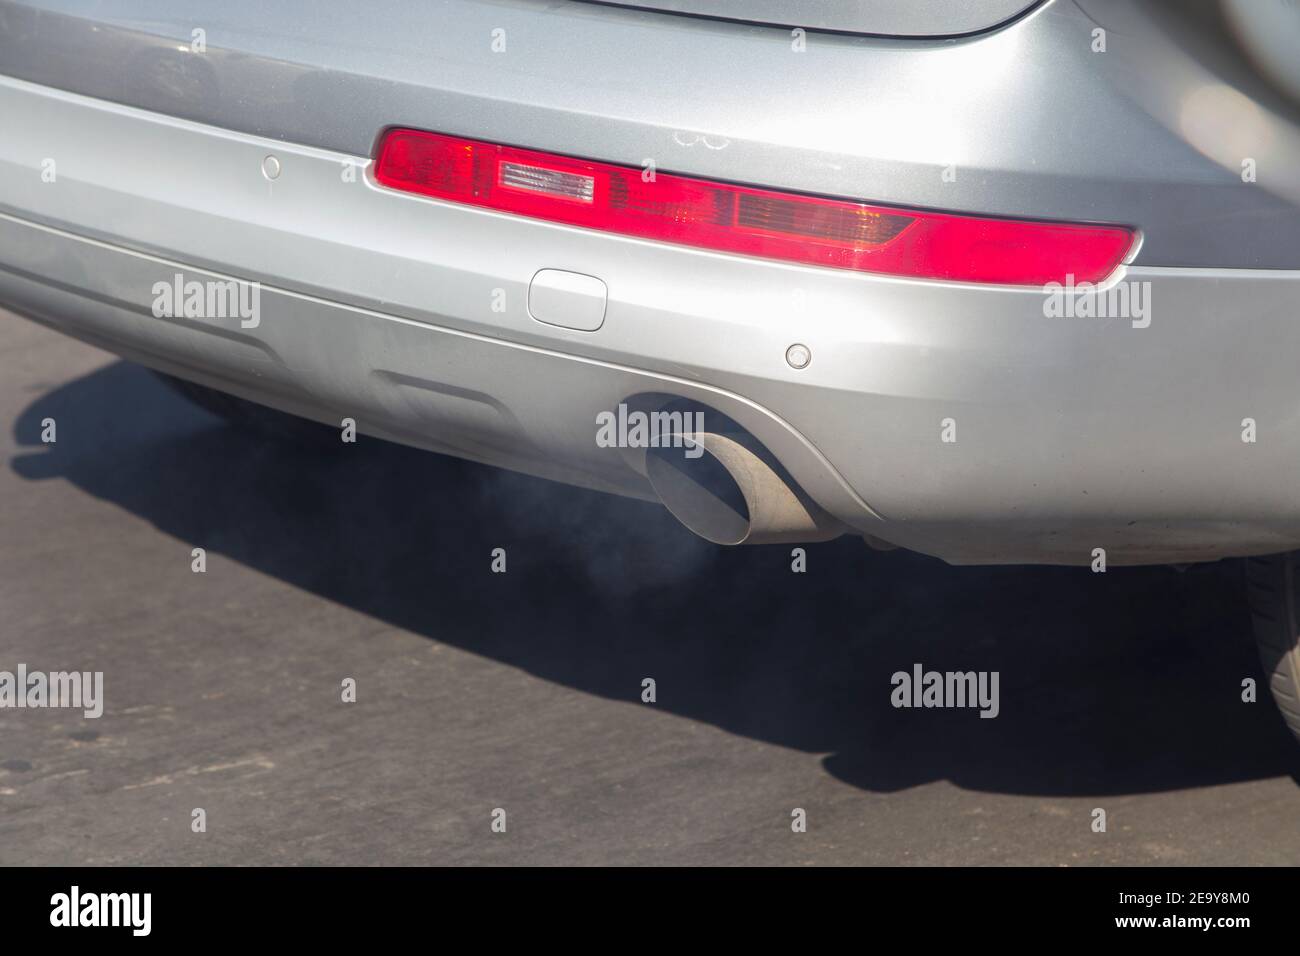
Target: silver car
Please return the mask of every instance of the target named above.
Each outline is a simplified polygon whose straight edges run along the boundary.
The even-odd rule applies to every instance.
[[[963,563],[1179,564],[1300,549],[1300,122],[1300,11],[1283,0],[1134,3],[1130,0],[377,0],[366,3],[268,4],[251,0],[0,0],[0,304],[168,375],[189,395],[230,417],[264,425],[285,413],[332,426],[339,441],[367,434],[595,489],[661,502],[691,530],[719,544],[812,542],[846,534]],[[1287,720],[1300,732],[1297,578],[1289,556],[1249,561],[1261,646]]]

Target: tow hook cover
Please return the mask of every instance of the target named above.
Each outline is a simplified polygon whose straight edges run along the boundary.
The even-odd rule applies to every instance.
[[[596,331],[603,325],[607,302],[607,287],[603,281],[595,277],[563,270],[543,269],[536,273],[530,283],[528,295],[528,311],[533,319],[542,323],[578,331]]]

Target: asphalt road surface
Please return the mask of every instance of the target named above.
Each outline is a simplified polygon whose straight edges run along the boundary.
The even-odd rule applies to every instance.
[[[1242,703],[1241,680],[1259,676],[1236,563],[1174,569],[954,568],[914,553],[875,553],[853,538],[808,548],[806,573],[792,573],[789,548],[720,549],[695,540],[662,509],[369,440],[313,453],[241,432],[186,403],[145,370],[3,312],[0,319],[0,669],[103,671],[104,715],[94,720],[68,709],[0,709],[0,864],[1101,864],[1291,864],[1300,862],[1300,755],[1268,702]],[[1001,713],[892,707],[892,673],[925,669],[998,671]],[[506,548],[507,573],[491,572],[492,549]],[[191,571],[191,548],[206,548],[206,572]],[[45,418],[56,420],[56,443],[41,442]],[[656,702],[642,702],[642,679],[655,680]],[[1106,833],[1093,832],[1094,808],[1106,811]],[[791,828],[796,807],[806,812],[806,833]],[[492,830],[495,809],[505,810],[505,833]],[[341,700],[350,677],[357,700]]]

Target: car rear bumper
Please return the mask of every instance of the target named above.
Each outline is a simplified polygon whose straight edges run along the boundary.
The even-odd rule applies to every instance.
[[[1144,283],[1147,318],[1050,317],[1042,290],[909,281],[743,258],[595,233],[394,193],[372,183],[368,157],[270,140],[0,77],[0,112],[10,124],[0,147],[0,303],[145,364],[323,421],[351,415],[365,432],[604,490],[652,497],[633,457],[596,443],[596,415],[648,396],[690,398],[748,428],[827,512],[857,531],[957,562],[1087,562],[1099,546],[1113,563],[1196,560],[1300,546],[1300,487],[1291,478],[1300,453],[1295,357],[1300,354],[1300,271],[1123,267],[1110,285]],[[604,324],[595,332],[572,331],[534,321],[527,309],[528,283],[543,268],[599,276],[609,289]],[[261,284],[260,320],[155,318],[154,286],[184,280],[233,278]],[[811,365],[796,371],[784,357],[796,341],[811,349]],[[1246,417],[1257,421],[1258,441],[1241,441]],[[273,182],[262,171],[271,154],[282,170]]]

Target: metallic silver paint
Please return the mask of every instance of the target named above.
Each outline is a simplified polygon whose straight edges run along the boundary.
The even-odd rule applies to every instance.
[[[368,179],[365,156],[271,141],[0,77],[0,110],[11,133],[0,142],[0,302],[152,366],[324,421],[349,413],[370,433],[619,493],[651,496],[634,456],[595,445],[595,415],[620,403],[689,398],[730,417],[762,442],[816,504],[860,533],[956,561],[1088,563],[1092,547],[1106,547],[1111,563],[1184,561],[1300,546],[1300,487],[1291,477],[1300,455],[1294,360],[1300,352],[1300,271],[1124,267],[1112,281],[1149,281],[1154,311],[1147,329],[1122,320],[1048,319],[1038,290],[902,280],[734,257],[537,222],[383,190]],[[151,286],[179,271],[263,281],[261,324],[155,318],[150,312]],[[596,275],[609,286],[605,323],[595,334],[542,325],[526,312],[527,284],[545,267]],[[784,356],[793,340],[806,344],[817,358],[806,370],[791,369]],[[1267,439],[1244,447],[1239,422],[1249,415]],[[283,167],[275,184],[262,177],[262,160],[273,148]],[[959,423],[956,444],[939,442],[940,422],[949,416]],[[59,156],[57,184],[41,183],[41,160]],[[495,289],[504,289],[509,308],[492,311]]]
[[[1052,0],[994,33],[956,40],[902,40],[811,33],[805,53],[794,53],[787,30],[560,0],[372,0],[364,4],[323,4],[305,18],[299,5],[227,0],[217,7],[200,0],[0,0],[0,73],[237,131],[367,157],[384,125],[404,125],[636,165],[649,158],[662,170],[889,203],[1017,216],[1121,222],[1140,225],[1146,236],[1138,265],[1300,269],[1300,193],[1282,187],[1299,175],[1300,162],[1269,162],[1251,187],[1242,184],[1238,157],[1218,155],[1212,132],[1183,128],[1186,110],[1236,79],[1219,78],[1171,42],[1143,5],[1123,0]],[[195,24],[206,27],[206,53],[188,52]],[[1106,53],[1091,52],[1097,25],[1109,28]],[[492,53],[492,30],[505,29],[506,53]],[[1230,95],[1223,122],[1247,115]]]
[[[759,22],[811,29],[840,31],[887,36],[952,36],[988,30],[1006,22],[1033,6],[1039,0],[591,0],[597,2],[751,22]]]

